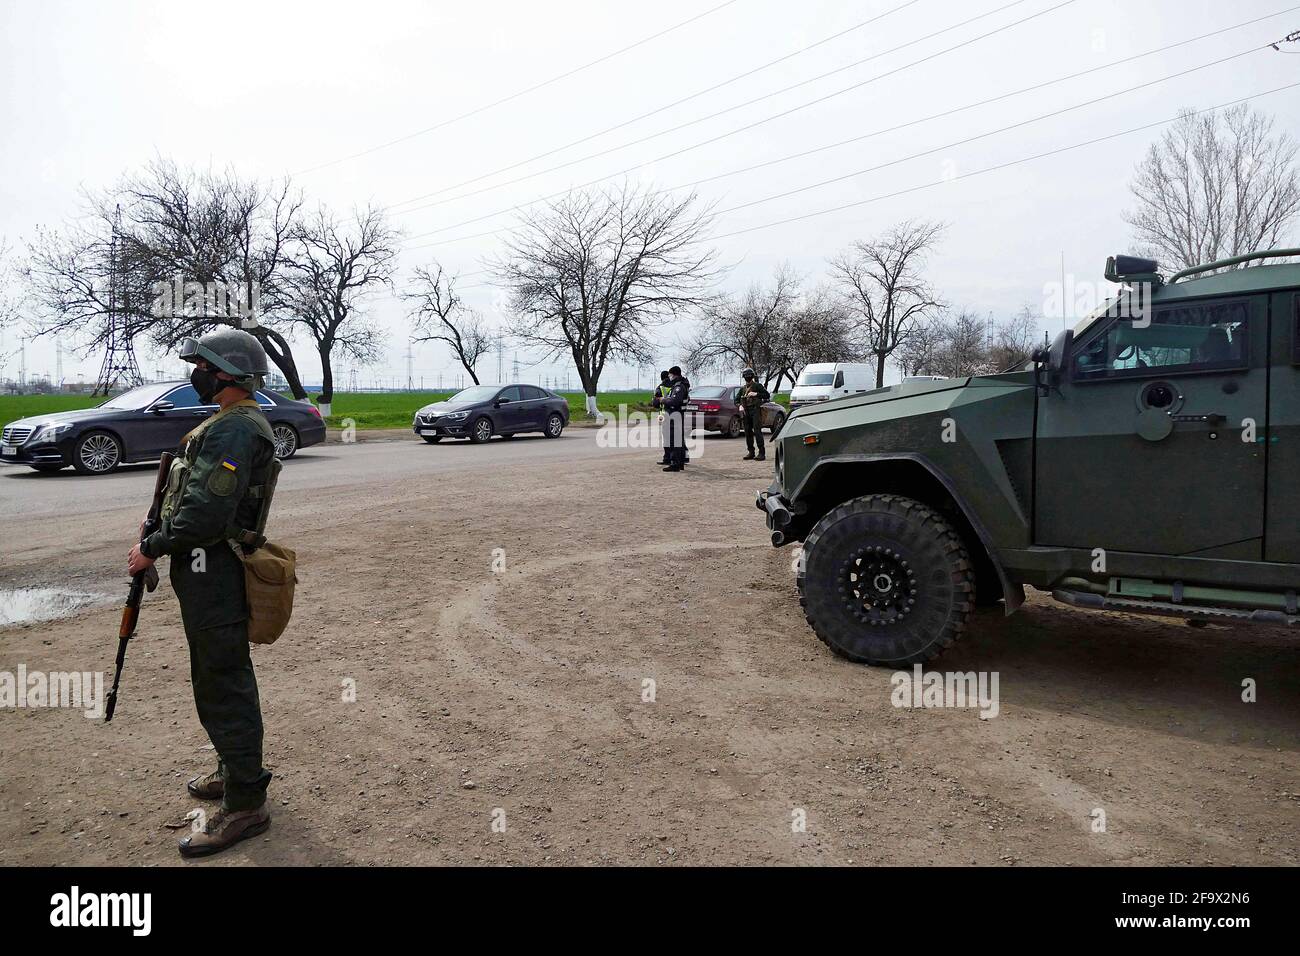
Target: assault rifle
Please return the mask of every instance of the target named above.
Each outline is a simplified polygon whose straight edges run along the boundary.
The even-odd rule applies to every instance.
[[[114,678],[106,700],[104,723],[111,720],[114,713],[119,684],[123,670],[127,645],[136,630],[144,590],[154,591],[158,582],[157,569],[152,565],[145,570],[133,575],[121,619]],[[168,451],[161,456],[151,504],[141,531],[141,542],[159,528],[161,510],[171,465],[176,455]]]

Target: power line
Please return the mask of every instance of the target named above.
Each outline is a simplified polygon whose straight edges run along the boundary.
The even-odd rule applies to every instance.
[[[948,143],[885,163],[851,172],[716,211],[718,215],[736,211],[818,188],[914,159],[944,151],[995,135],[1045,120],[1164,82],[1237,59],[1270,48],[1268,43],[1204,64],[1073,105],[1048,112],[1035,117]]]
[[[737,230],[713,237],[717,239],[728,238],[780,225],[784,225],[841,211],[908,194],[952,182],[1008,168],[1161,126],[1177,121],[1180,117],[1176,116],[1041,153],[993,165],[969,172],[893,192],[816,211]],[[1188,111],[1181,115],[1196,115],[1230,107],[1267,95],[1299,87],[1299,82],[1264,91],[1201,110]]]
[[[575,75],[693,23],[734,4],[740,0],[726,0],[720,4],[658,32],[582,65],[489,103],[422,129],[355,153],[301,170],[293,175],[304,175],[379,151],[459,122]]]
[[[1284,10],[1229,26],[1104,64],[930,115],[821,146],[713,175],[656,191],[660,193],[672,192],[812,155],[950,116],[1105,70],[1112,69],[1137,60],[1272,19],[1297,10],[1300,6],[1293,6]],[[544,202],[666,160],[751,128],[752,123],[739,128],[595,179],[490,213],[417,234],[407,239],[419,239],[517,211],[522,207]],[[414,249],[428,248],[429,244],[407,248]],[[502,229],[480,235],[490,235],[507,230]],[[469,275],[484,274],[491,270],[483,270]]]
[[[691,101],[756,74],[876,22],[915,4],[921,0],[908,0],[899,5],[791,52],[671,102],[547,151],[460,183],[392,204],[389,208],[408,204],[522,166],[597,138]],[[1007,6],[1013,6],[1026,0],[1015,0]]]
[[[444,193],[505,171],[521,164],[517,163],[438,190],[392,204],[385,209],[394,215],[402,215],[495,190],[613,153],[710,120],[771,98],[960,28],[1018,5],[1027,0],[1013,0],[1013,2],[833,70],[664,130],[509,180],[451,197],[400,210],[395,207]],[[1051,7],[898,67],[774,115],[751,125],[756,126],[794,113],[934,59],[1070,5],[1077,0],[1062,0]]]

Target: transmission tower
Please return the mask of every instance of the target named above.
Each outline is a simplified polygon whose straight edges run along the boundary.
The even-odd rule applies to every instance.
[[[406,360],[406,390],[411,392],[414,388],[413,365],[413,353],[412,344],[408,339],[408,345],[405,356]]]
[[[119,275],[120,239],[120,204],[116,209],[110,246],[108,331],[105,356],[93,395],[108,395],[113,386],[121,381],[128,387],[134,387],[144,383],[142,378],[133,348],[132,335],[129,325],[129,298]]]
[[[519,376],[520,366],[517,353],[514,356],[512,364],[512,373],[511,382],[517,384],[519,380]]]

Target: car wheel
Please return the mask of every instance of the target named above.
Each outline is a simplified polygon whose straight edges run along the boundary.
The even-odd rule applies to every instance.
[[[432,444],[436,444],[442,440],[442,436],[421,436],[426,443]]]
[[[470,440],[474,443],[485,443],[490,439],[493,433],[493,426],[491,420],[486,416],[482,416],[474,422],[470,435]]]
[[[781,415],[777,415],[773,420],[770,429],[770,435],[775,437],[785,422],[785,417]]]
[[[558,438],[562,433],[564,426],[564,421],[563,416],[558,413],[552,413],[547,419],[544,431],[545,438]]]
[[[282,460],[289,459],[296,453],[299,443],[297,432],[292,426],[281,423],[272,426],[272,432],[276,457]]]
[[[81,437],[75,444],[72,457],[75,470],[82,474],[105,474],[114,470],[121,462],[123,450],[120,441],[110,433],[102,431],[92,431]]]
[[[914,500],[894,495],[869,495],[840,504],[818,521],[806,539],[798,579],[801,604],[814,631],[836,654],[857,662],[894,667],[932,660],[964,634],[974,598],[974,570],[960,536],[938,512]]]
[[[65,467],[62,463],[56,464],[50,463],[52,464],[36,464],[30,465],[35,471],[46,473],[53,473],[61,470]]]
[[[722,433],[723,437],[734,439],[740,437],[743,431],[741,419],[739,415],[734,415],[730,420],[727,427]]]

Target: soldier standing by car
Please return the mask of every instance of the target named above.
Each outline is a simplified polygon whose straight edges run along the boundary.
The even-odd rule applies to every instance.
[[[744,383],[739,390],[738,399],[742,412],[745,436],[748,450],[744,460],[755,460],[755,438],[757,441],[757,460],[761,461],[765,460],[765,446],[762,430],[762,406],[772,398],[767,389],[757,382],[753,368],[746,368],[743,372]]]
[[[660,464],[665,466],[670,464],[669,446],[667,424],[667,417],[663,409],[663,402],[671,391],[670,374],[668,370],[662,370],[660,384],[656,388],[652,400],[652,407],[659,409],[659,417],[663,454]]]
[[[159,529],[130,551],[127,566],[132,574],[145,570],[164,554],[171,556],[170,579],[179,602],[190,655],[192,685],[198,716],[216,751],[219,768],[187,783],[189,793],[200,800],[223,800],[220,810],[208,818],[202,830],[183,838],[179,847],[182,856],[207,856],[269,829],[266,792],[271,776],[262,764],[263,728],[257,684],[250,655],[243,561],[234,550],[260,533],[275,453],[271,427],[251,394],[261,387],[267,370],[267,355],[254,336],[240,329],[226,328],[180,343],[180,358],[195,365],[190,381],[204,404],[217,403],[221,409],[182,439],[182,450],[169,475]]]
[[[663,400],[666,411],[666,421],[668,437],[668,466],[661,469],[666,472],[678,472],[684,469],[686,461],[686,417],[683,409],[689,398],[689,382],[682,374],[680,367],[674,366],[669,370],[670,382],[669,392]]]

